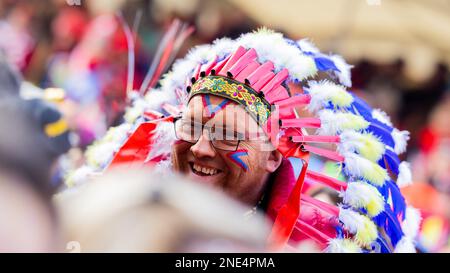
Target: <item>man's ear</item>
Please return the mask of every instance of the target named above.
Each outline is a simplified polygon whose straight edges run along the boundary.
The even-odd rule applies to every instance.
[[[269,171],[267,172],[272,173],[276,171],[281,164],[282,162],[283,157],[282,155],[279,151],[275,149],[276,150],[271,151],[266,165],[266,171]]]

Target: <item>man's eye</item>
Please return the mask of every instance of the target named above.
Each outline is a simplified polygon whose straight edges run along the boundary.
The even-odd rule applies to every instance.
[[[230,131],[232,132],[227,132],[225,135],[225,139],[230,140],[244,140],[244,135],[238,132]]]
[[[201,134],[202,130],[202,126],[200,125],[194,124],[190,122],[186,122],[182,124],[181,128],[182,132],[188,134],[192,136],[196,136],[197,134]]]

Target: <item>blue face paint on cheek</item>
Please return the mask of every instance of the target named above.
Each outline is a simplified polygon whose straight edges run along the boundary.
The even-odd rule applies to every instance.
[[[248,170],[248,166],[243,160],[244,157],[248,156],[248,152],[246,149],[243,149],[239,150],[227,153],[227,157],[233,162],[236,164],[246,172]]]
[[[216,113],[225,108],[230,102],[231,101],[227,99],[223,99],[223,101],[221,101],[219,105],[212,105],[210,100],[210,96],[207,94],[205,95],[203,95],[202,98],[203,105],[205,108],[206,113],[207,111],[207,116],[212,118],[213,117],[214,117]]]

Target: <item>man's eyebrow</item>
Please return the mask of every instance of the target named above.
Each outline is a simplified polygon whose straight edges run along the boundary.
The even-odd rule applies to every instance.
[[[189,115],[188,117],[184,118],[184,120],[189,121],[192,123],[200,123],[204,124],[203,123],[201,120],[200,122],[196,120],[195,116]]]

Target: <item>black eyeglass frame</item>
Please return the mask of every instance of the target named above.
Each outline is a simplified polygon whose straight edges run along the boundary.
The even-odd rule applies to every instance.
[[[174,117],[173,121],[174,127],[175,137],[179,140],[185,141],[185,142],[193,144],[196,144],[203,133],[203,131],[205,128],[208,132],[209,141],[210,141],[212,146],[216,149],[224,151],[228,151],[232,152],[233,151],[237,151],[241,142],[241,139],[238,139],[237,141],[236,148],[233,150],[225,149],[217,147],[214,144],[211,131],[212,127],[211,126],[207,126],[201,123],[193,122],[202,125],[202,131],[201,135],[200,133],[198,139],[194,141],[190,141],[180,138],[177,133],[177,121],[178,123],[181,119],[182,121],[182,116],[176,116],[178,117]]]

